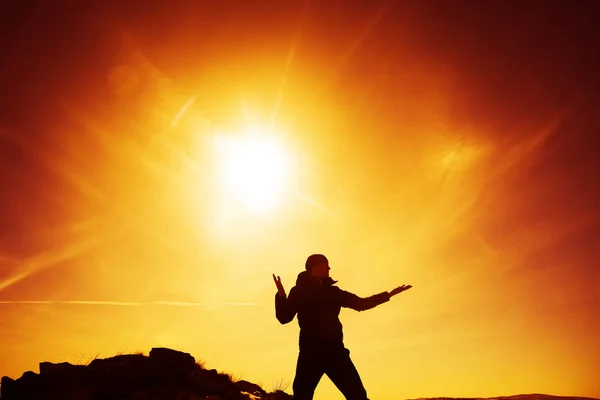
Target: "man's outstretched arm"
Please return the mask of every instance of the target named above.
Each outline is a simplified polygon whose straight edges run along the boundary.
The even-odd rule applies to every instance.
[[[357,311],[363,311],[371,309],[383,303],[387,302],[390,298],[390,294],[387,292],[383,292],[369,297],[363,298],[349,292],[340,289],[339,293],[340,299],[340,306],[353,309]]]
[[[287,297],[280,278],[273,275],[273,278],[277,287],[278,291],[275,296],[275,301],[276,317],[281,324],[286,324],[292,321],[297,312],[297,309],[295,303],[295,299],[294,288],[290,291],[290,295],[291,296]]]
[[[366,298],[362,298],[354,294],[340,289],[340,306],[353,309],[357,311],[363,311],[371,309],[390,300],[390,298],[403,291],[410,289],[412,285],[403,285],[394,289],[390,292],[383,292]]]

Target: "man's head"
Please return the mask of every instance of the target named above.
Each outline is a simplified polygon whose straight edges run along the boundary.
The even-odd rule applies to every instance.
[[[321,254],[311,254],[307,259],[305,265],[306,269],[310,275],[315,276],[321,278],[325,278],[329,276],[329,271],[330,269],[327,258]]]

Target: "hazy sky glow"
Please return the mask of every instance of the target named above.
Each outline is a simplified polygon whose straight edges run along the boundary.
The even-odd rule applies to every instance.
[[[322,251],[330,259],[331,273],[342,288],[364,296],[410,283],[414,288],[369,312],[342,311],[346,342],[371,398],[384,400],[439,396],[489,396],[536,393],[600,397],[600,246],[600,149],[597,95],[600,91],[600,46],[594,2],[298,1],[272,2],[12,1],[1,4],[0,60],[0,374],[16,378],[42,361],[84,361],[91,357],[165,346],[189,352],[209,365],[271,388],[276,381],[293,379],[297,350],[297,322],[281,327],[274,315],[272,272],[278,274],[289,291],[309,254]],[[326,377],[316,391],[316,399],[343,399]]]

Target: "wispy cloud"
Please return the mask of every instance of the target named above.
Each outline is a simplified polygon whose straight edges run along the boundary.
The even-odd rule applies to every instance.
[[[17,264],[19,263],[18,260],[13,257],[9,255],[0,253],[0,264]]]

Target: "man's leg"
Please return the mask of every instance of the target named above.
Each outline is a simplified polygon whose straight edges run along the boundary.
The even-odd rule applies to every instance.
[[[319,354],[301,351],[299,354],[297,363],[295,379],[294,378],[293,386],[294,400],[312,400],[313,398],[314,392],[324,372],[323,358]]]
[[[342,393],[347,400],[368,400],[366,392],[360,377],[349,355],[349,350],[345,349],[340,350],[332,353],[326,363],[325,373]]]

